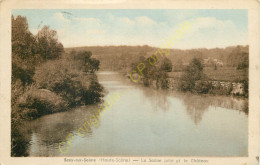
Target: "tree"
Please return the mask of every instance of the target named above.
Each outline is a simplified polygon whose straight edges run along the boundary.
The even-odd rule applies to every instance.
[[[44,26],[38,33],[36,37],[37,41],[37,45],[38,51],[45,60],[45,61],[49,59],[56,59],[60,57],[64,50],[63,45],[59,42],[58,41],[57,33],[55,30],[51,30],[49,26]]]
[[[180,86],[181,90],[186,91],[192,91],[195,85],[196,81],[201,80],[205,77],[203,73],[203,66],[200,60],[196,58],[194,58],[187,67],[181,78],[181,82]]]
[[[236,46],[238,47],[233,48],[232,52],[229,55],[227,61],[228,65],[235,67],[241,68],[242,67],[247,67],[249,56],[248,51],[248,47],[243,48],[242,46]]]
[[[169,59],[165,57],[166,58],[163,58],[160,66],[160,70],[168,72],[171,72],[172,70],[172,63],[170,59],[169,61]]]
[[[15,19],[13,15],[12,18],[12,39],[11,37],[12,45],[12,81],[20,80],[22,83],[22,85],[28,84],[32,83],[32,75],[33,77],[36,62],[36,57],[38,56],[35,56],[36,50],[36,42],[35,38],[28,28],[28,25],[26,17],[18,16]],[[40,61],[40,59],[37,59],[38,60]]]
[[[91,73],[95,73],[94,72],[99,70],[100,61],[94,58],[92,59],[90,59],[91,69],[90,67]]]
[[[18,56],[23,59],[27,59],[33,55],[36,51],[36,47],[35,43],[36,43],[35,39],[32,33],[29,31],[26,17],[18,16],[15,19],[12,15],[12,35],[11,39],[12,43],[12,51],[13,55]]]
[[[94,58],[90,58],[92,57],[92,52],[90,51],[80,51],[78,52],[72,51],[70,55],[72,56],[74,61],[76,65],[76,68],[79,70],[83,70],[81,71],[93,73],[98,70],[99,70],[100,61]]]
[[[244,55],[243,61],[242,59],[241,62],[238,64],[237,69],[237,70],[241,70],[249,67],[249,64],[248,53],[243,53]]]

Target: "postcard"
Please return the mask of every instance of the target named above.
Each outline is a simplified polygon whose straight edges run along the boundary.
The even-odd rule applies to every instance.
[[[260,26],[259,1],[254,0],[244,1],[240,0],[206,1],[147,1],[123,1],[119,0],[77,1],[31,1],[4,0],[0,3],[1,29],[1,85],[1,130],[0,165],[19,164],[144,164],[194,165],[199,164],[212,165],[258,165],[259,159],[260,80],[259,31]]]

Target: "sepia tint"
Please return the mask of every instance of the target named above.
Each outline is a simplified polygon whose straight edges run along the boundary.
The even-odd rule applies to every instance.
[[[248,30],[248,11],[243,9],[212,9],[208,10],[196,9],[142,9],[138,10],[130,9],[91,9],[13,9],[11,21],[12,70],[11,91],[11,156],[16,157],[24,156],[28,157],[85,156],[199,156],[248,157],[248,116],[250,112],[248,104],[249,89],[249,53]]]

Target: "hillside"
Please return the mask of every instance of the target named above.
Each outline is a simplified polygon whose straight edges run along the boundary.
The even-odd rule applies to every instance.
[[[204,48],[183,50],[177,49],[170,49],[170,54],[166,57],[170,59],[173,65],[173,72],[169,74],[170,78],[176,76],[177,79],[180,74],[177,72],[182,72],[186,65],[194,58],[198,58],[202,59],[205,63],[205,72],[210,78],[214,80],[235,81],[243,80],[247,79],[248,75],[248,70],[249,46],[239,46],[232,46],[224,48],[218,48],[208,49]],[[73,50],[78,51],[85,50],[93,52],[93,57],[98,59],[101,63],[100,70],[113,70],[125,72],[129,72],[132,66],[132,64],[137,62],[141,56],[149,57],[155,53],[159,48],[143,45],[145,46],[97,46],[85,47],[65,48],[65,52],[70,52]],[[237,70],[237,67],[242,65],[245,66]],[[214,61],[217,62],[217,68],[215,68]]]

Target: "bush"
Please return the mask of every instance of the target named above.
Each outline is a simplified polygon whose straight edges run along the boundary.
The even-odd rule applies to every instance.
[[[237,69],[237,70],[241,70],[249,67],[249,63],[248,58],[246,58],[238,64]]]
[[[38,89],[33,86],[31,86],[31,88],[27,91],[19,98],[18,102],[18,106],[21,108],[22,112],[21,114],[23,118],[30,119],[34,119],[40,116],[56,112],[64,111],[67,107],[68,103],[62,99],[62,97],[48,90],[44,89]]]
[[[171,72],[172,70],[172,63],[170,59],[169,61],[169,59],[165,57],[165,58],[162,59],[160,66],[160,70],[162,71]]]
[[[200,60],[201,59],[194,58],[187,67],[185,71],[181,77],[181,80],[179,86],[180,90],[185,91],[191,91],[191,93],[194,89],[196,81],[202,81],[206,79],[204,74],[203,71],[203,66]],[[202,85],[201,83],[200,85]]]
[[[101,100],[101,97],[103,97],[102,90],[103,92],[103,87],[98,83],[97,78],[94,74],[89,74],[71,67],[71,63],[66,61],[58,60],[53,61],[49,61],[40,67],[37,68],[35,73],[34,78],[37,88],[41,88],[49,90],[61,96],[65,101],[69,103],[69,106],[81,105],[95,103]]]
[[[247,97],[248,97],[248,85],[249,87],[248,83],[248,79],[244,80],[238,82],[243,83],[244,87],[244,93],[245,91],[244,96]]]
[[[231,83],[226,87],[221,86],[220,82],[216,82],[218,83],[208,92],[211,94],[226,95],[230,95],[232,90],[233,90],[233,87]]]
[[[12,81],[20,80],[21,81],[23,85],[32,83],[32,77],[34,73],[34,67],[30,64],[29,64],[23,60],[17,55],[12,54]]]
[[[11,156],[28,156],[27,149],[27,144],[29,143],[22,134],[20,130],[19,130],[17,126],[21,124],[20,120],[16,118],[12,118],[11,123]]]
[[[164,71],[157,71],[155,74],[156,84],[157,88],[166,89],[168,88],[168,78],[167,80],[168,76],[167,73]]]
[[[90,104],[100,102],[102,97],[104,96],[102,92],[103,90],[103,86],[102,86],[94,79],[92,79],[90,84],[89,89],[84,91],[84,98],[83,96],[82,100],[84,103],[85,104]]]
[[[196,81],[195,84],[194,89],[193,87],[193,92],[199,93],[206,94],[212,89],[212,84],[210,82],[206,81],[198,80],[200,81]]]
[[[145,87],[149,87],[150,85],[149,79],[147,78],[143,78],[143,83]]]

